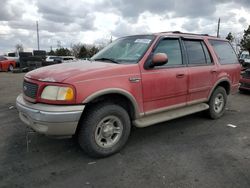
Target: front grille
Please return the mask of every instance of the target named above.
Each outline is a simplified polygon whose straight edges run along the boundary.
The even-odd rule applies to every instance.
[[[38,89],[38,85],[36,84],[25,81],[23,83],[23,93],[28,97],[35,99],[37,94]]]

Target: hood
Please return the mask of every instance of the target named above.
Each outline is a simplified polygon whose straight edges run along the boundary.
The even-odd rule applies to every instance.
[[[77,62],[58,64],[40,68],[32,71],[26,74],[25,77],[36,80],[50,82],[62,82],[67,79],[69,78],[76,77],[81,74],[94,74],[92,73],[103,71],[107,69],[111,69],[111,68],[120,66],[120,65],[112,63],[95,62],[85,61],[77,61]]]

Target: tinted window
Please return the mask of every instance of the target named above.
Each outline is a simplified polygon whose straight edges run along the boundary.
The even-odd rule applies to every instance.
[[[188,60],[189,64],[200,65],[206,64],[206,59],[203,49],[201,41],[193,41],[185,40],[184,42],[186,49],[188,57]]]
[[[8,56],[11,57],[16,57],[16,54],[14,53],[8,53]]]
[[[206,60],[208,64],[211,64],[212,62],[211,56],[208,50],[206,44],[205,46],[204,42],[202,42],[202,46],[205,54]]]
[[[165,39],[160,41],[154,52],[154,54],[159,53],[166,53],[168,57],[168,63],[164,65],[167,66],[182,65],[182,56],[181,51],[180,44],[178,39]]]
[[[235,53],[232,47],[229,42],[225,41],[213,40],[209,40],[209,41],[213,47],[215,52],[216,52],[218,59],[221,64],[229,64],[238,63],[238,61]]]

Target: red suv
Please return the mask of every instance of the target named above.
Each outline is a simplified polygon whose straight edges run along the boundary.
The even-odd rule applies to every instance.
[[[241,68],[231,44],[226,40],[206,35],[200,35],[177,32],[166,32],[153,34],[129,36],[118,39],[92,57],[90,61],[84,61],[67,64],[54,65],[29,72],[25,76],[23,84],[23,93],[18,96],[16,103],[22,121],[37,132],[47,135],[60,136],[68,136],[77,135],[80,145],[87,154],[96,157],[104,157],[119,151],[125,144],[130,134],[131,126],[144,127],[205,110],[213,120],[220,117],[224,114],[228,94],[237,92],[238,88]]]

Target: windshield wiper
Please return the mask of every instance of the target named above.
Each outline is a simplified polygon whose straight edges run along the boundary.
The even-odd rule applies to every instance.
[[[107,58],[96,58],[98,59],[94,59],[92,60],[99,61],[109,61],[113,63],[119,64],[120,63],[114,60],[115,59]]]

